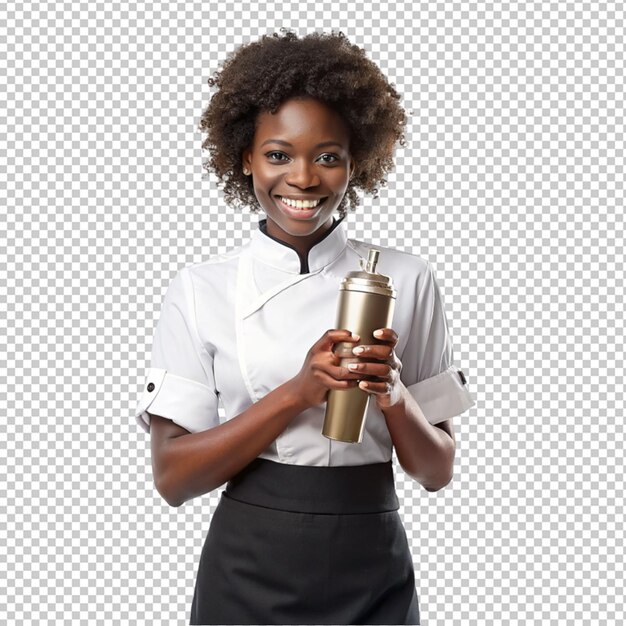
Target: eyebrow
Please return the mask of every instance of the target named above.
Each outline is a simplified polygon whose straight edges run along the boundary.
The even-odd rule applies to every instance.
[[[294,146],[288,142],[282,140],[276,139],[268,139],[260,145],[262,146],[268,143],[276,143],[291,147]],[[326,141],[318,144],[314,147],[318,148],[331,145],[336,145],[340,147],[344,147],[340,142],[330,140],[332,141]]]

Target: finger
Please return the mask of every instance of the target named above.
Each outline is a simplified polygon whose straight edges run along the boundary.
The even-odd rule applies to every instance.
[[[389,328],[381,328],[383,329],[378,329],[373,332],[373,335],[376,339],[384,341],[393,343],[395,345],[398,340],[398,335],[393,329]]]
[[[334,344],[341,342],[356,342],[360,340],[359,335],[353,335],[348,329],[331,329],[326,331],[326,332],[318,342],[318,349],[326,351],[332,350]]]
[[[333,389],[339,390],[358,386],[358,379],[343,379],[337,380],[332,376],[326,373],[326,371],[319,369],[317,375],[318,381],[328,388]]]
[[[392,369],[390,365],[384,363],[362,362],[357,363],[348,363],[345,368],[350,372],[358,374],[387,379],[390,376]]]
[[[338,337],[338,338],[331,347],[330,350],[336,358],[352,357],[352,349],[356,343],[360,342],[360,335],[351,333],[348,329],[343,329],[346,334]]]
[[[353,380],[365,377],[365,373],[362,371],[354,371],[348,368],[349,363],[344,361],[344,365],[336,365],[328,364],[320,365],[319,369],[323,370],[326,373],[333,378],[338,379],[349,379]]]
[[[393,348],[389,345],[362,345],[353,348],[351,353],[362,358],[370,358],[387,361],[393,352]]]
[[[363,390],[373,394],[385,394],[389,393],[390,385],[384,382],[383,383],[370,381],[361,380],[358,386]]]

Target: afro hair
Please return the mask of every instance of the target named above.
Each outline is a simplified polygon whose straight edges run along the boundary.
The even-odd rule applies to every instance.
[[[300,39],[292,31],[286,31],[284,36],[275,33],[234,49],[207,82],[218,89],[203,112],[198,128],[208,134],[201,147],[211,155],[202,168],[214,172],[223,184],[226,203],[231,206],[249,207],[254,214],[262,210],[255,195],[251,177],[243,174],[242,154],[253,142],[257,115],[262,111],[276,112],[282,103],[292,97],[307,96],[318,99],[340,114],[349,131],[351,156],[355,163],[355,170],[338,210],[341,217],[359,205],[356,187],[377,197],[377,185],[386,186],[385,174],[392,169],[395,144],[405,145],[404,129],[407,121],[405,111],[399,103],[400,96],[375,63],[367,58],[364,50],[350,43],[343,33],[311,33]],[[346,210],[347,199],[351,203]]]

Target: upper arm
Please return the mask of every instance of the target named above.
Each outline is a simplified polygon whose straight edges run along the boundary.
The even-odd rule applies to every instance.
[[[452,440],[453,444],[453,450],[456,450],[456,444],[452,419],[448,419],[437,423],[433,425],[438,428],[439,428],[448,434]],[[438,491],[439,488],[432,489],[425,487],[427,491]]]
[[[160,479],[163,474],[164,469],[162,460],[165,447],[172,439],[183,435],[190,434],[190,431],[175,423],[170,419],[154,414],[150,413],[150,421],[151,451],[153,473],[155,484],[160,485]]]
[[[150,431],[151,435],[151,440],[161,443],[168,439],[175,438],[183,435],[190,434],[190,431],[183,427],[177,424],[171,419],[150,413],[151,419],[151,427]]]
[[[439,428],[448,434],[456,446],[456,443],[452,419],[448,419],[437,423],[433,425],[438,428]]]

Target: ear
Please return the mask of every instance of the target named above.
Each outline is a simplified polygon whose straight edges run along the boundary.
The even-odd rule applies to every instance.
[[[242,156],[242,168],[245,169],[251,170],[251,150],[248,148],[243,151]]]

